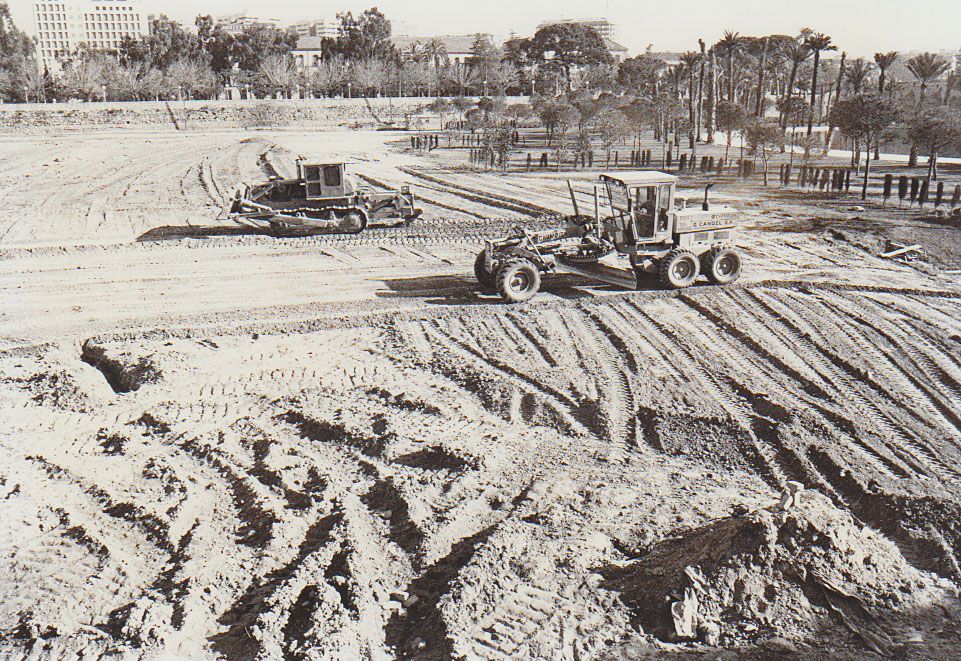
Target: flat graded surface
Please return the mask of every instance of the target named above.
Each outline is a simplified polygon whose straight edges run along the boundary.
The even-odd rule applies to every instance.
[[[0,417],[0,651],[13,656],[122,655],[208,657],[620,658],[678,654],[870,657],[880,650],[918,658],[945,657],[958,646],[956,586],[961,577],[961,293],[956,276],[874,257],[847,239],[842,221],[800,230],[800,217],[819,216],[815,205],[779,203],[756,191],[720,191],[718,198],[744,199],[746,274],[735,286],[626,292],[570,276],[547,276],[542,294],[529,305],[509,307],[477,292],[470,266],[484,239],[503,235],[514,222],[547,225],[543,211],[570,212],[563,178],[471,173],[395,150],[393,134],[288,131],[187,133],[131,131],[0,138]],[[279,238],[237,233],[215,218],[225,190],[274,170],[288,173],[295,156],[340,151],[374,184],[412,183],[426,210],[422,223],[350,237]],[[670,639],[656,605],[677,602],[693,565],[704,572],[700,611],[721,629],[716,649]],[[774,513],[781,491],[793,479],[811,491],[791,513]],[[849,609],[851,597],[877,619]]]

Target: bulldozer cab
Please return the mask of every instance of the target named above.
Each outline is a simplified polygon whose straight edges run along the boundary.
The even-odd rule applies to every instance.
[[[346,197],[354,192],[354,187],[350,179],[346,174],[346,164],[342,162],[334,163],[310,162],[300,160],[296,163],[298,167],[298,178],[304,182],[305,187],[306,199],[311,200]]]
[[[661,172],[637,171],[612,174],[600,174],[600,181],[605,190],[611,214],[601,222],[603,229],[620,250],[642,244],[658,243],[670,240],[672,232],[672,213],[677,178]]]

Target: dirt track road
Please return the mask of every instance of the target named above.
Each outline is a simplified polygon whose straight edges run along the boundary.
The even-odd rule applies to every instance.
[[[263,237],[236,237],[36,252],[0,260],[0,296],[6,302],[0,317],[0,335],[7,346],[70,338],[80,340],[96,335],[161,329],[168,333],[206,327],[210,333],[229,332],[238,327],[292,327],[297,321],[454,306],[497,305],[497,299],[480,295],[471,274],[472,260],[482,244],[476,235],[495,236],[497,227],[475,232],[475,237],[445,242],[415,228],[392,234],[385,229],[386,240],[334,237],[275,239]],[[922,286],[915,269],[868,256],[840,242],[797,238],[787,243],[762,235],[745,241],[749,267],[742,284],[777,281],[888,289],[910,289]],[[610,295],[621,291],[574,276],[547,276],[540,301]],[[947,281],[923,285],[937,288],[949,285]]]
[[[277,238],[249,235],[134,242],[171,220],[167,209],[148,206],[154,194],[208,222],[215,205],[201,181],[226,185],[225,173],[287,167],[304,142],[333,145],[344,138],[287,133],[262,140],[228,132],[209,136],[157,136],[159,171],[131,157],[125,144],[104,146],[104,166],[63,185],[0,190],[0,410],[0,655],[43,657],[176,654],[192,658],[641,658],[667,654],[731,653],[752,659],[793,648],[798,656],[861,658],[880,648],[914,658],[945,658],[958,648],[956,587],[961,581],[961,288],[948,277],[869,255],[835,233],[772,230],[764,208],[751,208],[743,244],[748,272],[736,286],[626,292],[566,275],[546,278],[542,295],[526,306],[506,306],[477,292],[470,265],[483,240],[536,213],[526,202],[563,209],[563,190],[556,180],[429,170],[418,156],[381,153],[385,137],[367,135],[357,155],[371,180],[417,177],[431,186],[423,223],[351,237]],[[696,587],[700,621],[718,628],[716,645],[676,640],[670,608]],[[802,503],[785,513],[777,501],[791,480],[807,485]],[[88,225],[83,210],[96,201],[103,220]],[[22,174],[23,161],[8,162],[5,183]],[[75,174],[80,161],[49,166],[60,175]],[[216,149],[203,166],[193,145]],[[61,222],[39,222],[54,209]]]

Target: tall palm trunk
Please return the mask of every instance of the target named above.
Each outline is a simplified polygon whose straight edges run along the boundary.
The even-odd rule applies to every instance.
[[[839,70],[836,82],[836,90],[832,104],[836,104],[841,99],[843,78],[844,78],[846,59],[846,52],[842,52],[840,61]],[[833,138],[835,127],[833,122],[831,121],[825,143],[824,151],[825,155],[829,152]]]
[[[817,102],[817,92],[818,74],[820,58],[820,51],[815,49],[814,54],[812,80],[807,135],[809,138],[813,133],[813,129],[815,106]]]
[[[689,88],[688,103],[690,130],[689,131],[689,148],[693,149],[695,144],[695,135],[694,131],[695,117],[695,85],[694,81],[695,77],[695,71],[692,66],[689,72]]]
[[[729,103],[734,103],[734,93],[735,89],[734,76],[734,55],[733,51],[729,51],[727,58],[727,73],[728,95],[727,99]]]
[[[765,37],[762,41],[762,49],[759,67],[758,78],[757,97],[755,111],[756,117],[762,117],[764,110],[765,86],[765,78],[767,62],[768,46],[768,42]]]
[[[793,62],[785,95],[788,100],[793,99],[794,91],[796,85],[797,75],[800,63],[795,59]],[[782,128],[786,129],[788,124],[788,118],[787,113],[784,113],[782,117]]]
[[[703,114],[704,88],[704,81],[706,65],[706,45],[703,39],[699,39],[700,53],[701,56],[700,61],[697,96],[698,95],[695,127],[696,131],[696,141],[700,142],[702,138],[701,131]]]
[[[911,168],[917,167],[918,163],[918,147],[916,142],[912,142],[909,157],[908,167]],[[916,110],[919,114],[923,108],[924,99],[926,94],[927,83],[922,80],[920,87],[920,91],[919,98]]]
[[[717,68],[716,57],[713,50],[710,57],[708,81],[709,79],[706,120],[707,142],[713,145],[715,138],[716,115],[717,95]]]

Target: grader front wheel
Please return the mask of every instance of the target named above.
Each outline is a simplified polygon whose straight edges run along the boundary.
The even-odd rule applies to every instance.
[[[510,259],[498,269],[496,276],[496,288],[502,299],[507,303],[517,303],[529,300],[539,291],[540,283],[540,273],[537,267],[527,259]]]
[[[486,251],[482,250],[475,258],[474,267],[474,271],[475,277],[480,285],[482,290],[486,293],[493,293],[497,291],[496,281],[496,273],[489,269],[487,265]]]
[[[692,252],[681,249],[674,249],[661,260],[658,271],[659,280],[662,286],[669,289],[678,289],[690,287],[695,281],[699,272],[699,262]]]

